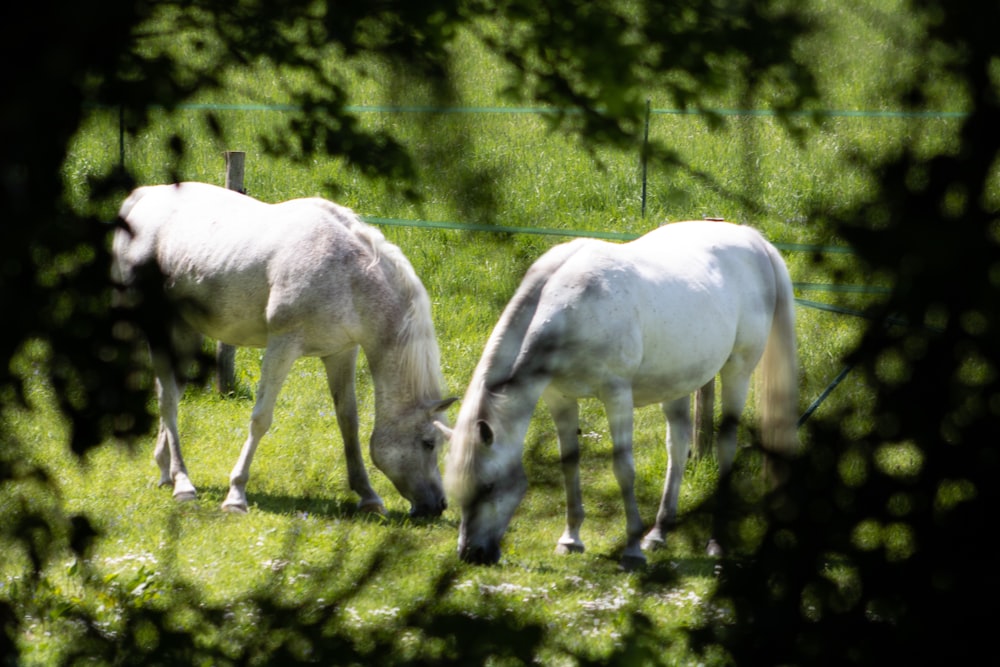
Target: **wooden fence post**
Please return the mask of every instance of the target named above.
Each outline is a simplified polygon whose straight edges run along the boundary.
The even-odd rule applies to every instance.
[[[244,185],[245,152],[239,151],[227,151],[224,153],[226,164],[225,187],[243,193],[245,192]]]
[[[701,387],[695,395],[694,408],[694,434],[692,452],[693,458],[702,458],[711,451],[714,433],[714,413],[715,379],[714,376],[710,381]]]
[[[235,390],[235,347],[221,342],[217,342],[216,349],[216,385],[219,392],[224,395],[228,394]],[[244,179],[245,153],[241,151],[226,151],[224,154],[226,163],[225,188],[244,193]]]

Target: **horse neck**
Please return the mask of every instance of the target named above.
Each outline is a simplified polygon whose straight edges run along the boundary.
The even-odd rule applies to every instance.
[[[576,240],[553,247],[538,259],[529,269],[511,300],[505,308],[486,345],[476,373],[484,382],[486,387],[495,387],[517,376],[527,376],[537,368],[528,368],[543,362],[542,358],[531,360],[534,355],[528,337],[545,288],[551,278],[574,254],[587,247],[591,239],[576,239]]]
[[[521,451],[535,409],[548,382],[548,378],[536,375],[526,378],[516,378],[504,384],[492,397],[494,419],[497,423],[493,426],[504,431],[504,440],[516,444]]]
[[[529,269],[513,297],[505,308],[487,343],[462,403],[454,431],[464,433],[456,442],[465,444],[455,447],[456,438],[448,457],[447,478],[454,494],[460,498],[467,494],[476,475],[479,448],[474,444],[480,441],[471,432],[480,420],[485,420],[494,430],[503,429],[497,442],[506,443],[505,457],[521,457],[524,441],[534,408],[550,378],[542,371],[543,355],[531,355],[529,334],[547,281],[571,256],[586,246],[578,240],[554,247],[537,260]]]
[[[443,383],[440,372],[439,352],[434,338],[404,339],[380,347],[376,350],[362,344],[372,372],[376,406],[376,415],[394,413],[409,406],[424,404],[440,399]]]
[[[478,444],[482,440],[475,431],[482,419],[494,431],[493,458],[499,454],[506,464],[523,456],[524,441],[533,411],[549,379],[544,372],[531,372],[523,362],[526,356],[524,349],[539,302],[540,295],[548,273],[536,270],[536,263],[504,310],[487,343],[462,402],[454,430],[458,437],[452,437],[452,446],[446,463],[446,482],[454,498],[469,498],[477,478],[482,452]]]
[[[483,380],[486,374],[476,374],[465,395],[451,439],[452,445],[446,459],[444,480],[450,496],[463,505],[473,498],[476,491],[476,483],[483,465],[496,466],[508,471],[523,458],[525,440],[532,415],[546,383],[538,377],[528,381],[509,381],[498,387],[487,386]],[[493,442],[489,448],[481,447],[480,420],[485,421],[493,432]]]
[[[388,242],[377,230],[359,222],[353,228],[354,233],[370,247],[374,258],[367,270],[377,271],[380,277],[371,284],[376,286],[370,293],[362,310],[367,314],[366,335],[361,345],[373,374],[376,402],[376,415],[404,406],[440,399],[443,382],[440,369],[440,356],[427,293],[412,267],[398,247]]]
[[[365,310],[371,315],[367,328],[369,334],[360,342],[372,372],[376,404],[376,415],[394,413],[409,406],[423,404],[441,399],[443,380],[440,369],[440,353],[431,316],[429,298],[419,282],[412,282],[404,289],[387,291],[393,302],[370,303]]]
[[[534,409],[551,378],[544,368],[546,357],[544,352],[536,354],[529,335],[533,318],[537,308],[540,289],[520,289],[502,315],[488,342],[463,402],[463,416],[471,422],[486,420],[492,427],[503,431],[503,436],[499,439],[521,447]]]

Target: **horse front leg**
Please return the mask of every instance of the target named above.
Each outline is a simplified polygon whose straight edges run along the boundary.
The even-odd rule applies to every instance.
[[[642,549],[650,550],[664,546],[667,533],[676,519],[679,493],[688,457],[692,434],[690,415],[690,398],[686,397],[664,404],[662,408],[666,418],[666,444],[668,459],[665,477],[664,489],[654,525],[642,540]]]
[[[171,457],[169,444],[170,432],[162,415],[162,406],[161,408],[161,416],[159,420],[159,425],[156,444],[154,452],[154,458],[160,470],[160,477],[157,487],[173,486],[171,468]],[[156,394],[160,395],[159,388]]]
[[[331,355],[322,359],[326,370],[328,384],[334,403],[339,429],[343,440],[348,472],[349,487],[359,496],[358,511],[385,514],[384,503],[371,484],[365,468],[359,437],[359,425],[355,385],[358,348],[356,347],[348,352],[338,355]]]
[[[579,408],[576,400],[565,396],[550,387],[543,394],[543,398],[550,411],[557,428],[561,462],[566,498],[566,527],[556,546],[556,554],[583,553],[585,548],[579,532],[585,517],[580,486],[579,463],[580,458],[579,443]]]
[[[737,449],[738,426],[749,392],[750,373],[754,370],[749,364],[738,363],[742,359],[736,359],[723,369],[721,386],[722,412],[717,440],[718,478],[718,489],[723,490],[723,498],[729,490],[732,468]],[[716,502],[714,507],[712,533],[706,548],[707,555],[718,557],[724,555],[724,546],[719,538],[726,518],[727,508],[723,502]]]
[[[191,500],[196,497],[196,489],[190,480],[181,454],[177,424],[180,391],[170,354],[160,351],[154,351],[151,356],[156,380],[155,384],[160,413],[159,428],[154,456],[160,470],[159,486],[173,485],[173,498],[179,501]]]
[[[300,356],[300,347],[291,337],[269,339],[261,365],[261,376],[257,391],[256,401],[251,416],[248,437],[241,450],[239,458],[230,475],[230,489],[222,507],[223,511],[247,513],[248,507],[245,489],[249,476],[249,471],[257,446],[270,427],[277,397],[294,361]]]
[[[645,565],[646,559],[640,545],[644,529],[638,508],[635,493],[635,471],[633,451],[633,431],[634,409],[631,387],[619,385],[604,393],[602,397],[606,412],[613,442],[613,470],[621,491],[626,515],[626,543],[621,562],[622,567],[628,571]]]

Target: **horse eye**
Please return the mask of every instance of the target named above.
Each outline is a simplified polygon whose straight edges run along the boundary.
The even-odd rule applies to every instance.
[[[436,446],[435,440],[431,439],[423,439],[420,444],[426,449],[430,450],[434,450]]]

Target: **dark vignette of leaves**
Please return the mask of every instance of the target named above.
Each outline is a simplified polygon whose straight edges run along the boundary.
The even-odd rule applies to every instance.
[[[994,71],[1000,48],[979,26],[1000,20],[996,7],[973,12],[950,4],[928,1],[914,4],[929,17],[923,50],[951,53],[949,74],[966,83],[973,105],[962,127],[958,152],[929,158],[908,150],[883,162],[857,165],[878,175],[879,190],[834,222],[867,265],[892,277],[895,288],[873,319],[851,359],[876,389],[875,423],[868,434],[847,437],[835,418],[812,425],[813,450],[790,464],[788,483],[770,498],[769,526],[760,549],[744,562],[726,567],[717,594],[736,610],[735,622],[700,630],[692,636],[704,646],[723,644],[738,664],[862,665],[895,662],[934,664],[970,661],[992,648],[990,615],[979,612],[1000,593],[1000,578],[990,553],[989,527],[1000,506],[996,481],[1000,468],[1000,406],[1000,338],[998,216],[994,165],[1000,152],[1000,103]],[[912,443],[920,454],[919,470],[911,474],[894,473],[879,465],[880,450],[895,443]],[[886,91],[901,107],[922,102],[921,86],[935,75],[926,70],[895,91]],[[886,359],[901,360],[907,371],[903,381],[882,372]],[[860,481],[841,474],[837,467],[850,458],[865,471]]]
[[[261,57],[316,72],[316,91],[299,99],[305,111],[293,120],[298,144],[274,144],[274,150],[344,154],[368,172],[395,178],[413,175],[406,149],[388,136],[364,134],[345,111],[344,96],[317,58],[321,46],[336,42],[346,54],[375,53],[431,78],[448,74],[447,43],[457,27],[487,16],[502,20],[503,39],[485,31],[481,36],[514,66],[511,94],[566,110],[553,116],[555,124],[596,143],[634,143],[642,120],[642,90],[665,73],[671,96],[681,108],[699,107],[702,93],[735,76],[750,86],[770,76],[788,84],[781,106],[793,110],[813,93],[808,70],[792,58],[791,42],[807,28],[783,3],[723,2],[710,11],[690,1],[637,3],[646,20],[632,25],[612,2],[345,2],[318,13],[321,3],[208,2],[110,2],[96,12],[84,3],[23,4],[0,20],[0,50],[6,63],[0,82],[8,103],[0,106],[0,296],[7,315],[0,336],[0,397],[24,401],[24,389],[10,362],[28,341],[45,341],[49,352],[41,371],[55,389],[71,427],[72,449],[81,454],[111,436],[128,437],[150,429],[149,385],[134,376],[146,323],[141,310],[113,309],[106,240],[112,226],[69,209],[58,168],[89,104],[120,104],[133,127],[142,127],[150,104],[174,107],[199,90],[219,85],[218,72],[231,63],[252,63]],[[890,658],[945,662],[978,656],[991,631],[977,609],[995,597],[998,583],[985,538],[996,512],[998,377],[996,212],[983,196],[1000,143],[995,77],[997,8],[916,0],[912,8],[929,16],[928,45],[953,51],[952,72],[966,81],[974,102],[957,155],[926,160],[910,153],[871,168],[883,184],[877,195],[837,223],[872,267],[894,275],[897,287],[884,313],[909,320],[911,329],[872,325],[853,361],[877,381],[880,357],[888,351],[909,362],[912,378],[904,383],[876,383],[879,420],[869,436],[848,442],[834,421],[812,426],[818,447],[790,465],[789,481],[765,505],[769,529],[755,554],[725,564],[718,597],[731,603],[736,623],[709,626],[691,635],[702,647],[723,646],[738,664],[866,664]],[[172,660],[206,658],[237,664],[274,658],[305,660],[296,643],[243,644],[226,652],[170,625],[168,611],[142,607],[126,617],[127,637],[108,637],[83,616],[88,635],[73,658]],[[26,546],[36,576],[57,552],[85,554],[93,531],[85,517],[64,517],[57,508],[22,508],[1,530]],[[467,647],[479,661],[490,651],[524,660],[538,644],[540,628],[513,628],[431,613],[423,628],[437,636],[501,639]],[[141,47],[149,37],[134,30],[155,11],[177,11],[178,29],[190,25],[211,35],[217,57],[199,68]],[[925,460],[916,478],[873,473],[862,486],[845,485],[835,473],[838,458],[848,449],[877,472],[876,453],[885,442],[916,442]],[[341,636],[321,634],[319,622],[291,614],[264,590],[255,602],[286,636],[306,637],[325,657],[359,655]],[[906,525],[916,549],[904,558],[858,546],[853,533],[861,521]],[[0,484],[47,484],[43,474],[17,464],[23,445],[0,432]],[[22,617],[10,603],[0,603],[0,655],[16,656]],[[95,179],[94,195],[114,200],[134,185],[127,173],[108,173]],[[180,591],[177,608],[200,609],[211,626],[225,626],[225,610],[199,607],[196,593]],[[919,77],[891,94],[903,103],[919,104]],[[140,642],[148,625],[165,634],[154,651]],[[957,501],[942,502],[942,493],[953,484],[972,490]],[[961,371],[965,360],[976,359],[989,372],[971,378]],[[622,656],[645,641],[640,621]],[[834,583],[830,568],[841,568],[847,583]],[[923,186],[913,188],[912,169],[921,169]]]

